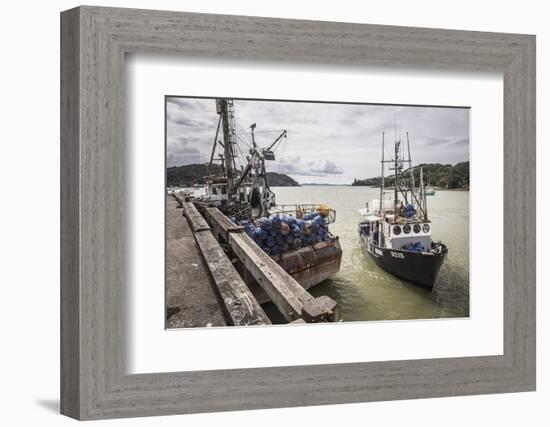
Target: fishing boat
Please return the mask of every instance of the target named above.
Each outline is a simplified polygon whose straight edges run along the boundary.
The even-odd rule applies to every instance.
[[[197,206],[216,207],[237,225],[243,226],[246,232],[260,248],[270,255],[279,265],[307,289],[321,282],[339,271],[342,254],[339,238],[331,234],[328,227],[336,220],[336,211],[323,204],[276,205],[276,196],[269,184],[266,169],[266,162],[275,161],[275,149],[287,136],[287,130],[277,131],[278,135],[271,143],[264,147],[257,144],[255,134],[256,122],[246,130],[236,122],[233,99],[221,98],[216,100],[216,111],[219,117],[204,185],[204,194],[195,199]],[[260,302],[268,301],[266,296],[255,295]],[[256,289],[261,294],[261,288],[257,285]]]
[[[384,132],[382,138],[382,152],[380,198],[367,203],[366,208],[359,210],[361,217],[358,229],[359,236],[368,253],[377,266],[401,279],[428,289],[432,290],[448,252],[447,246],[441,242],[432,239],[432,223],[429,218],[426,196],[428,195],[424,184],[422,167],[416,168],[412,167],[408,132],[406,138],[408,158],[405,158],[404,149],[400,138],[395,137],[393,158],[384,160]],[[391,177],[385,178],[385,164],[393,173]],[[419,186],[414,184],[419,177]]]

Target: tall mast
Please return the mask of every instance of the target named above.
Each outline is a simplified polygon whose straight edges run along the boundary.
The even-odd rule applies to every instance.
[[[415,185],[414,172],[412,168],[412,163],[410,151],[410,150],[409,134],[407,130],[406,135],[407,140],[408,160],[408,165],[410,173],[411,185],[411,192],[412,194],[415,190]]]
[[[428,214],[426,194],[425,185],[424,183],[423,194],[423,199],[424,205],[423,207],[425,219],[428,220]]]
[[[257,145],[256,146],[254,131],[256,127],[256,123],[253,123],[250,127],[251,131],[252,145],[254,150],[255,150]]]
[[[216,149],[218,141],[218,136],[220,128],[222,118],[221,114],[219,119],[216,132],[212,148],[207,174],[210,175]]]
[[[395,150],[394,157],[394,219],[397,215],[398,195],[398,183],[397,185],[398,171],[399,156],[400,148],[400,140],[396,139],[394,144]]]
[[[222,98],[217,100],[217,108],[218,112],[221,116],[224,142],[225,171],[227,179],[228,191],[228,195],[233,194],[233,181],[234,177],[233,162],[234,157],[233,148],[235,141],[235,134],[234,136],[235,128],[234,119],[233,100]]]
[[[385,181],[384,176],[384,162],[385,164],[384,157],[384,132],[382,132],[382,150],[381,171],[381,179],[380,196],[380,200],[379,213],[382,214],[383,208],[383,198]]]

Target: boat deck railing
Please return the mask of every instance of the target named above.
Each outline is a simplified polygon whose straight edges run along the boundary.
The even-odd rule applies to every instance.
[[[328,224],[334,223],[336,220],[336,211],[323,205],[319,204],[286,204],[284,205],[277,205],[272,212],[276,214],[286,214],[295,216],[298,219],[303,219],[308,214],[318,211],[318,212],[325,211],[326,215],[323,215],[325,223]]]

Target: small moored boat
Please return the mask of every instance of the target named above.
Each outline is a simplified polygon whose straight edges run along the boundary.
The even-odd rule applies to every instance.
[[[403,159],[401,140],[397,138],[394,145],[394,159],[384,160],[384,133],[382,139],[382,150],[380,199],[367,204],[366,209],[360,209],[361,218],[358,230],[360,239],[377,266],[401,279],[431,290],[433,287],[448,252],[447,245],[432,239],[432,224],[428,216],[426,198],[427,192],[423,182],[422,168],[420,166],[418,173],[420,180],[418,188],[415,184],[415,169],[411,164],[408,134],[407,141],[408,160]],[[389,189],[385,188],[384,172],[386,163],[390,163],[390,168],[394,173],[390,179],[391,185]],[[408,169],[404,168],[408,163]]]

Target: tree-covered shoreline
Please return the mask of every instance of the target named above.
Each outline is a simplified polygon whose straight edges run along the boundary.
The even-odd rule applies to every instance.
[[[455,166],[448,164],[422,164],[414,167],[414,175],[416,186],[420,181],[420,166],[422,166],[424,183],[429,187],[434,187],[450,189],[469,189],[469,161],[457,163]],[[352,186],[368,186],[379,187],[381,184],[381,177],[374,177],[365,179],[354,179]],[[385,186],[392,186],[394,179],[393,174],[385,177]]]

